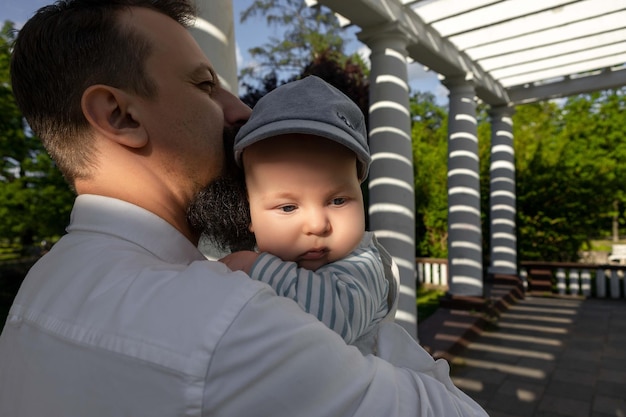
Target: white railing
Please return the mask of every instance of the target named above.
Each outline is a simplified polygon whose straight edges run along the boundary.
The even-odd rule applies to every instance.
[[[617,265],[613,264],[603,265],[571,263],[523,262],[520,268],[519,275],[525,290],[532,288],[532,269],[538,269],[550,271],[553,287],[553,292],[560,295],[566,295],[618,299],[624,299],[626,292],[626,265]],[[448,276],[447,259],[427,258],[416,258],[418,284],[423,284],[439,286],[448,286]]]
[[[417,279],[419,284],[423,284],[448,287],[448,276],[447,259],[425,258],[416,258],[417,272]]]
[[[567,295],[602,298],[624,299],[626,292],[626,265],[607,264],[605,265],[574,263],[542,263],[524,262],[520,270],[520,275],[526,275],[532,283],[532,271],[537,269],[551,272],[553,285],[555,288],[554,292],[560,295]]]

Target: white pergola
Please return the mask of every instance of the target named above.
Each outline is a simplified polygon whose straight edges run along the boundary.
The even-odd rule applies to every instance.
[[[417,336],[415,300],[415,231],[411,128],[407,63],[414,61],[437,73],[449,92],[448,179],[448,258],[450,294],[455,297],[484,297],[478,153],[476,126],[476,98],[489,105],[492,128],[490,171],[490,262],[487,274],[518,276],[515,222],[516,205],[512,118],[515,105],[618,87],[626,85],[626,0],[306,0],[309,5],[322,4],[338,14],[341,21],[359,28],[357,38],[371,49],[369,140],[373,160],[369,180],[370,202],[369,212],[371,228],[390,252],[400,269],[401,297],[397,319],[411,335]],[[214,64],[226,82],[236,91],[236,71],[232,71],[234,59],[234,40],[231,0],[199,0],[201,14],[199,39],[210,57],[221,56],[225,64],[214,60]]]
[[[446,78],[471,77],[476,85],[477,95],[481,100],[493,106],[512,105],[616,87],[626,83],[626,1],[622,0],[317,0],[339,14],[343,22],[367,29],[393,24],[407,37],[407,56]]]

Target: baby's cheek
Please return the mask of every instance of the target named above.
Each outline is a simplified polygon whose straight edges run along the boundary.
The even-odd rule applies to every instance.
[[[265,252],[270,253],[280,258],[284,261],[295,261],[297,256],[293,242],[283,241],[284,237],[279,236],[277,231],[272,237],[270,236],[265,239],[261,240],[262,241],[257,240],[257,245],[260,252]]]

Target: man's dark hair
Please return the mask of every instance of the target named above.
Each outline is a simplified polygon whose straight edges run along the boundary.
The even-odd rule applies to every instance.
[[[44,145],[72,186],[76,178],[83,178],[88,176],[94,150],[84,133],[88,125],[81,109],[81,97],[86,88],[95,84],[102,84],[126,90],[147,98],[155,97],[157,92],[153,81],[146,76],[145,61],[153,46],[131,27],[120,24],[119,13],[132,7],[148,8],[167,15],[187,28],[196,14],[192,4],[184,0],[62,0],[38,10],[19,32],[14,45],[11,60],[11,78],[14,96],[21,110],[33,131],[40,137]]]

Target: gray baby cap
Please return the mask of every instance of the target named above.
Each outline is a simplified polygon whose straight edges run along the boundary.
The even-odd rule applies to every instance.
[[[245,148],[261,140],[279,135],[295,133],[315,135],[335,141],[355,152],[359,165],[358,173],[360,182],[364,180],[367,176],[371,159],[367,139],[367,135],[363,113],[355,103],[339,90],[316,76],[309,77],[282,85],[262,97],[255,106],[249,119],[237,134],[234,144],[234,153],[236,162],[240,167],[242,153]]]

